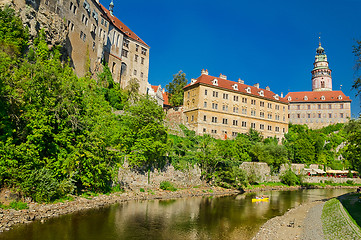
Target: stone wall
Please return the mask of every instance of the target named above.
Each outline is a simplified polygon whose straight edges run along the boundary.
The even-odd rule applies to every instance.
[[[242,169],[246,171],[248,175],[249,174],[255,174],[259,180],[261,182],[272,181],[271,170],[267,163],[261,162],[243,162],[240,167]]]
[[[121,186],[125,188],[134,190],[141,188],[155,189],[159,189],[160,182],[164,181],[168,181],[178,188],[186,188],[203,185],[203,183],[201,180],[201,171],[199,167],[195,166],[183,171],[175,170],[173,166],[171,165],[166,166],[165,168],[161,170],[155,169],[150,172],[149,185],[148,182],[148,172],[140,172],[132,170],[125,163],[124,166],[119,169],[118,176],[118,180]]]
[[[326,177],[304,177],[303,181],[307,183],[325,183],[325,181],[328,181],[334,183],[345,183],[349,180],[353,181],[353,183],[360,184],[361,184],[361,178],[344,178]]]
[[[166,110],[165,126],[169,129],[168,130],[169,133],[181,136],[184,136],[183,132],[179,126],[181,124],[183,124],[184,120],[183,107],[176,107]]]

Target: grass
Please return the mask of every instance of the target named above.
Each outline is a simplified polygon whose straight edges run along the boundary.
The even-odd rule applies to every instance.
[[[18,210],[27,209],[29,208],[27,204],[28,203],[25,203],[21,201],[13,201],[8,205],[6,205],[0,204],[0,208],[5,209],[13,209]]]
[[[174,187],[173,184],[167,181],[162,181],[160,184],[160,189],[164,190],[173,191],[177,191],[177,188]]]
[[[54,200],[53,203],[61,203],[59,202],[64,203],[66,201],[73,201],[74,199],[75,198],[69,195],[67,196],[66,196],[62,198]]]
[[[338,199],[342,204],[347,211],[350,216],[353,220],[356,225],[361,229],[361,198],[360,200],[361,194],[359,193],[352,193],[344,195],[343,195],[338,198]]]

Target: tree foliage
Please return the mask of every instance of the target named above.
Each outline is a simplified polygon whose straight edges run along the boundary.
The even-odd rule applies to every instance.
[[[169,102],[171,106],[179,106],[183,105],[184,94],[184,90],[183,89],[187,84],[186,74],[181,71],[180,70],[177,74],[173,75],[173,80],[167,86],[166,84],[166,89],[169,94]]]
[[[360,69],[361,67],[361,42],[360,40],[356,40],[356,45],[353,46],[353,52],[355,56],[355,61],[356,61],[355,65],[355,69],[357,73]],[[358,92],[357,93],[356,95],[361,95],[361,77],[359,76],[357,76],[352,87],[354,89]]]

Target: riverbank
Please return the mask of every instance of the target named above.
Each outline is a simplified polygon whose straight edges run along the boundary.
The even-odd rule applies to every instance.
[[[293,186],[283,185],[271,185],[265,184],[263,186],[262,184],[258,185],[252,186],[252,188],[247,188],[243,190],[247,193],[265,191],[271,191],[275,190],[280,191],[284,190],[287,191],[297,190],[306,189],[326,189],[324,188],[331,189],[344,188],[355,189],[359,187],[359,185],[347,186],[339,185],[335,186],[327,185],[324,186],[320,185],[300,186],[300,185]]]
[[[222,196],[239,194],[240,192],[236,190],[226,189],[218,187],[201,187],[197,188],[194,188],[178,190],[173,192],[170,191],[156,190],[148,192],[129,192],[121,193],[121,192],[84,198],[85,197],[74,196],[74,201],[69,201],[45,204],[34,203],[30,203],[28,209],[19,210],[9,209],[0,209],[0,232],[6,231],[11,229],[11,227],[17,224],[29,223],[36,220],[45,221],[50,218],[56,217],[61,215],[70,214],[79,211],[107,206],[118,203],[135,200],[174,199],[201,196]]]

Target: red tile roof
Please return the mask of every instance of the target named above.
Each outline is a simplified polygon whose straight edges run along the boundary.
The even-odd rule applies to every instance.
[[[134,40],[143,44],[148,47],[150,47],[141,39],[132,31],[122,22],[116,17],[111,15],[108,9],[106,9],[101,3],[100,5],[103,10],[107,15],[107,16],[110,20],[112,24],[128,37],[133,39]]]
[[[279,97],[278,101],[275,97],[277,95],[271,91],[244,84],[239,83],[234,81],[227,80],[222,78],[212,76],[204,74],[203,74],[195,80],[198,80],[192,84],[192,83],[188,84],[185,88],[185,89],[195,84],[200,83],[215,87],[223,88],[229,90],[235,91],[246,94],[251,95],[262,98],[268,99],[285,103],[288,103],[287,99]],[[214,78],[218,80],[218,86],[214,85],[213,82]],[[235,90],[233,86],[236,84],[238,86],[238,90]],[[250,93],[247,92],[246,88],[250,88]],[[263,91],[263,96],[260,95],[259,91]]]
[[[159,86],[155,86],[151,85],[151,88],[154,90],[155,94],[158,90]]]
[[[168,93],[166,92],[162,92],[163,96],[163,100],[164,100],[163,104],[166,105],[171,105],[169,104]]]
[[[292,103],[293,102],[339,102],[350,101],[352,100],[341,91],[308,91],[306,92],[291,92],[286,95],[285,98],[288,102]],[[290,96],[290,100],[288,100],[289,98]],[[323,99],[321,98],[324,97]]]

